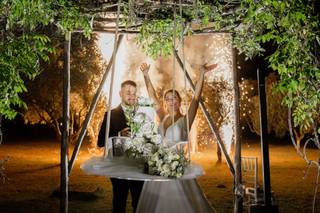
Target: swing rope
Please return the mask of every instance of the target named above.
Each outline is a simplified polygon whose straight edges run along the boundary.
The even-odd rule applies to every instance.
[[[173,29],[173,61],[172,78],[173,76],[172,81],[173,99],[174,100],[175,95],[176,97],[175,83],[175,57],[174,53],[176,48],[175,45],[176,47],[176,4],[174,4],[173,9],[174,22]],[[173,126],[175,121],[174,116],[174,103],[172,106],[172,126]],[[172,144],[174,141],[174,131],[172,131]]]
[[[186,111],[187,134],[188,148],[187,146],[188,152],[188,158],[191,162],[191,157],[190,148],[191,150],[190,131],[189,119],[188,108],[187,90],[187,84],[185,64],[184,38],[184,24],[182,18],[182,2],[183,1],[179,0],[180,14],[182,28],[181,33],[181,47],[183,64],[184,82],[184,87],[185,101],[184,105],[185,104],[187,110]]]
[[[104,155],[105,159],[107,157],[108,149],[108,141],[110,128],[111,110],[112,97],[113,89],[114,76],[115,70],[115,68],[116,54],[113,58],[112,65],[111,80],[109,89],[109,93],[108,107],[107,121],[106,125],[105,144]],[[116,29],[115,33],[114,46],[114,51],[116,50],[117,46],[118,35],[119,21],[120,8],[121,0],[118,0],[117,11]]]
[[[173,35],[173,67],[172,72],[173,80],[172,82],[173,94],[175,94],[175,88],[176,84],[175,83],[175,72],[176,64],[175,53],[178,47],[176,47],[176,30],[177,26],[176,9],[176,4],[174,4],[173,13],[174,11],[174,16]],[[185,63],[184,44],[184,24],[182,21],[182,4],[181,0],[179,0],[179,9],[182,28],[181,33],[181,44],[183,60],[183,70],[184,74],[186,72],[185,67]],[[191,161],[190,146],[191,148],[190,142],[189,119],[188,110],[186,110],[186,114],[187,140],[188,160]],[[186,90],[187,86],[186,74],[184,77],[184,93],[187,94]],[[172,142],[174,142],[174,131],[171,132],[173,132],[172,137]],[[174,114],[172,117],[172,126],[174,123]],[[186,101],[185,105],[188,105],[188,101]],[[174,104],[173,107],[173,112],[174,110]],[[183,152],[183,148],[181,151]]]

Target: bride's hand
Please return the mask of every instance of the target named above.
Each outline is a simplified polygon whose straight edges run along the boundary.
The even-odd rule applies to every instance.
[[[140,67],[140,69],[144,75],[148,74],[148,72],[150,68],[150,63],[149,65],[146,63],[142,63]]]
[[[215,63],[216,64],[211,64],[207,65],[209,64],[204,64],[203,67],[203,69],[202,69],[204,73],[206,73],[214,69],[219,65]]]

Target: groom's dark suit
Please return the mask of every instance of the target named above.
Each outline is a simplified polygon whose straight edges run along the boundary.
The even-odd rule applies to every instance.
[[[113,189],[113,213],[125,213],[126,207],[126,202],[129,189],[132,197],[132,206],[135,212],[139,198],[142,188],[144,181],[131,181],[114,178],[111,178]],[[118,132],[128,127],[124,113],[124,112],[120,104],[119,106],[111,111],[110,128],[109,133],[109,137],[118,136]],[[103,123],[102,123],[98,138],[98,146],[103,147],[105,143],[105,138],[106,130],[105,132],[107,117],[107,113],[105,113]]]

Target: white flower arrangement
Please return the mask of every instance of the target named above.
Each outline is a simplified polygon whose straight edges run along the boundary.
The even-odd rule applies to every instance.
[[[124,112],[130,116],[128,120],[128,124],[131,130],[131,137],[124,146],[124,149],[128,156],[137,159],[142,159],[147,167],[147,171],[149,174],[175,178],[182,176],[184,172],[184,168],[186,165],[186,161],[184,157],[179,155],[176,149],[169,148],[162,144],[162,138],[160,134],[158,134],[156,126],[152,119],[142,112],[134,113]],[[152,103],[145,98],[143,99],[143,103]],[[142,102],[138,102],[138,108],[140,105]]]
[[[153,153],[153,154],[148,157],[147,166],[148,164],[148,173],[154,175],[159,175],[167,177],[176,178],[177,178],[181,177],[184,173],[184,169],[187,164],[187,162],[184,158],[184,157],[179,155],[177,151],[177,150],[163,146],[157,146],[156,150]]]

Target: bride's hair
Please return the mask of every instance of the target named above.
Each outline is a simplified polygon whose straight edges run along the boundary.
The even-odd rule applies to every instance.
[[[170,90],[166,90],[164,93],[163,98],[165,101],[165,98],[168,93],[172,93],[178,97],[180,103],[182,99],[178,91],[173,89],[168,89]]]

